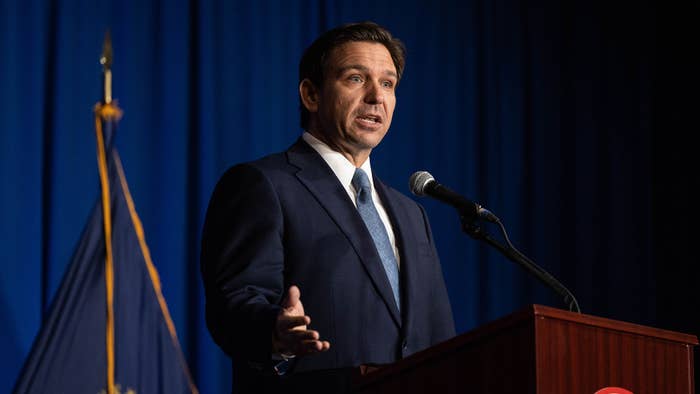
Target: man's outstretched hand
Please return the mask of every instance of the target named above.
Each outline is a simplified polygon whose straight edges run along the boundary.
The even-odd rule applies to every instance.
[[[321,341],[319,333],[313,330],[308,330],[307,327],[311,321],[310,317],[304,314],[304,308],[300,298],[300,291],[298,287],[293,285],[289,288],[285,297],[282,303],[283,310],[278,314],[273,335],[273,347],[276,352],[285,355],[302,355],[327,351],[331,344],[327,341]]]

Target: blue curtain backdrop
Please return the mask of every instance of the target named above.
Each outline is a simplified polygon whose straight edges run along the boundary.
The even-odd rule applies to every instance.
[[[586,313],[699,335],[699,290],[693,273],[700,262],[694,249],[698,211],[698,178],[691,139],[697,132],[697,62],[691,61],[698,35],[698,2],[678,5],[637,2],[628,6],[582,1],[467,0],[442,2],[345,0],[311,1],[75,1],[0,0],[0,262],[0,392],[10,391],[63,274],[98,192],[92,107],[101,96],[99,56],[106,29],[110,28],[114,47],[114,95],[125,112],[116,139],[132,192],[178,333],[193,374],[202,393],[226,393],[230,386],[230,363],[209,337],[203,318],[203,296],[198,264],[200,230],[208,199],[218,177],[229,165],[285,149],[298,137],[297,63],[303,49],[322,31],[346,21],[373,20],[386,26],[407,44],[408,60],[391,131],[372,155],[375,171],[387,182],[408,194],[407,179],[416,170],[429,170],[442,183],[484,204],[505,222],[512,240],[523,252],[561,280],[575,295]],[[456,212],[434,201],[422,200],[430,216],[459,332],[464,332],[532,303],[564,307],[551,291],[491,249],[461,233]]]

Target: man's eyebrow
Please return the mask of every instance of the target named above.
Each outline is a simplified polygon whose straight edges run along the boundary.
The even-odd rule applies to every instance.
[[[364,72],[368,72],[369,68],[363,65],[357,64],[352,64],[344,66],[338,68],[337,73],[339,76],[349,70],[356,70]],[[385,69],[384,74],[395,78],[398,78],[397,73],[391,70],[386,70]]]

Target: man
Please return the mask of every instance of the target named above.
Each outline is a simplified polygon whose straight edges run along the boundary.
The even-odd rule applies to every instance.
[[[349,387],[347,369],[364,364],[388,364],[454,336],[454,324],[442,273],[425,212],[418,204],[373,177],[369,156],[388,131],[396,102],[395,92],[404,68],[405,51],[401,42],[375,23],[359,23],[340,26],[320,36],[305,52],[300,63],[299,87],[304,135],[285,152],[230,168],[218,183],[210,201],[203,233],[201,262],[207,302],[206,311],[208,326],[217,344],[233,359],[235,392],[343,392]]]

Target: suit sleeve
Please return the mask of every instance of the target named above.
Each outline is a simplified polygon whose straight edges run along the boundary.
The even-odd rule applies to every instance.
[[[280,205],[272,185],[260,170],[250,165],[240,165],[230,169],[219,181],[211,197],[203,229],[201,249],[201,267],[206,299],[206,319],[209,330],[216,343],[235,360],[240,360],[261,369],[269,365],[272,352],[271,337],[276,318],[281,308],[278,304],[283,293],[283,263],[284,255],[282,242],[283,220]]]

